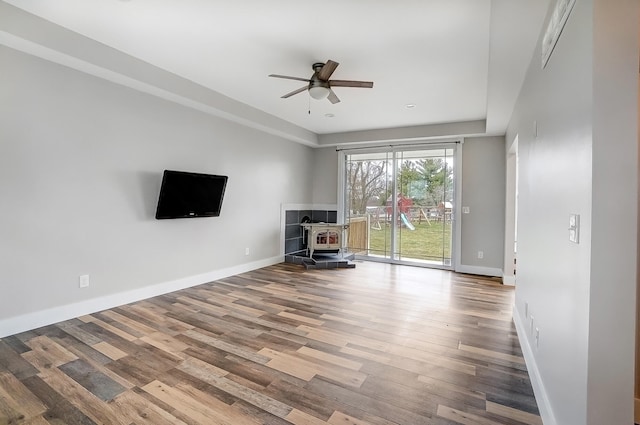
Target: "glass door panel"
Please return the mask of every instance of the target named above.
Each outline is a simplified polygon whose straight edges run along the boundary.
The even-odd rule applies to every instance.
[[[455,145],[451,147],[440,147],[370,153],[353,153],[345,156],[345,188],[346,222],[350,223],[348,246],[351,252],[355,252],[362,256],[386,261],[447,268],[452,266],[452,238],[454,202],[454,161]]]
[[[370,256],[391,259],[391,236],[390,229],[387,224],[390,217],[385,204],[387,198],[392,190],[391,168],[392,156],[389,152],[378,153],[356,154],[346,156],[345,171],[345,206],[346,223],[350,223],[349,235],[347,244],[350,252]]]
[[[396,200],[397,219],[394,223],[396,230],[395,256],[398,261],[409,262],[416,262],[447,267],[451,265],[452,232],[454,196],[453,189],[453,149],[430,149],[426,150],[397,152],[395,164],[396,168],[397,195]]]

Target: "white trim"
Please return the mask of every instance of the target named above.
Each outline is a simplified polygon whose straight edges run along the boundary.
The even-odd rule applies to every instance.
[[[282,262],[283,256],[277,256],[269,258],[213,271],[201,274],[178,279],[173,281],[165,282],[133,290],[105,296],[71,304],[48,309],[0,320],[0,338],[93,313],[160,295],[228,277]]]
[[[389,261],[388,257],[373,255],[363,255],[355,254],[355,260],[374,262],[405,266],[418,267],[427,268],[436,270],[453,271],[450,266],[439,263],[431,262],[427,261],[413,260],[415,261],[407,260],[399,260]]]
[[[503,273],[502,269],[486,267],[465,265],[460,265],[456,267],[455,272],[468,274],[472,274],[485,276],[498,277],[502,277]]]
[[[398,151],[395,147],[391,147],[389,152],[387,152],[387,159],[391,153],[391,167],[387,166],[387,178],[388,186],[390,182],[391,190],[391,199],[386,202],[392,202],[391,217],[391,222],[389,226],[390,231],[389,246],[389,261],[392,263],[398,263],[401,250],[398,246],[402,243],[397,236],[399,232],[399,228],[400,216],[398,210],[398,193],[400,184],[398,184],[398,169],[400,165],[400,161],[398,159],[398,152],[404,153],[406,150],[402,149]],[[389,168],[391,168],[391,177],[388,176]],[[413,148],[404,148],[408,150]]]
[[[516,278],[514,275],[510,275],[508,276],[504,274],[503,273],[502,278],[503,284],[507,286],[515,286],[516,284]]]
[[[357,145],[353,146],[348,143],[336,145],[336,152],[347,154],[366,153],[371,153],[382,152],[387,153],[393,151],[399,152],[404,151],[410,151],[424,149],[432,149],[439,146],[446,148],[451,144],[462,144],[464,139],[460,137],[439,137],[431,139],[424,138],[412,140],[406,140],[400,139],[391,143],[387,142],[382,142],[368,143],[364,145]]]
[[[558,425],[552,410],[548,395],[544,386],[532,349],[526,336],[526,326],[522,323],[520,314],[515,303],[513,311],[513,320],[517,330],[518,338],[523,354],[538,407],[544,425]]]
[[[516,285],[516,279],[513,274],[516,269],[516,256],[517,222],[518,166],[518,144],[519,136],[517,133],[506,152],[505,165],[506,169],[505,180],[505,198],[504,243],[504,259],[503,268],[505,275],[502,282],[507,285]]]
[[[346,155],[344,151],[340,150],[337,151],[338,155],[338,161],[337,168],[338,172],[337,181],[337,197],[338,195],[337,212],[340,223],[346,223],[346,193],[345,188],[346,170],[345,161]]]
[[[576,0],[558,0],[555,5],[541,42],[541,53],[542,69],[545,68],[561,35],[563,29],[575,4]]]
[[[455,157],[454,162],[454,182],[455,186],[454,191],[455,198],[454,205],[454,226],[453,228],[451,253],[452,259],[452,269],[457,272],[461,266],[462,232],[461,228],[462,220],[461,216],[462,204],[462,190],[463,168],[463,147],[465,139],[461,138],[459,144],[455,146],[454,153]]]

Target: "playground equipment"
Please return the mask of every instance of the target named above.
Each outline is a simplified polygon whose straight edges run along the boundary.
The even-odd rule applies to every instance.
[[[425,221],[430,226],[432,221],[439,222],[451,222],[453,214],[453,206],[451,201],[441,202],[437,205],[426,206],[417,204],[415,206],[412,199],[399,194],[396,199],[396,210],[398,223],[402,224],[410,230],[415,230],[412,220],[420,225]],[[389,224],[393,213],[393,202],[392,197],[389,197],[384,205],[376,206],[367,206],[366,212],[370,220],[370,228],[374,230],[382,230],[382,224]]]
[[[399,213],[399,217],[402,223],[410,230],[415,230],[415,227],[411,223],[408,218],[407,214],[410,214],[410,211],[413,206],[413,200],[410,198],[399,194],[396,201],[397,203],[397,212]],[[386,208],[387,216],[391,216],[393,208],[391,204],[391,198],[389,198],[386,203]]]
[[[402,221],[407,228],[412,231],[416,229],[415,228],[408,219],[405,213],[400,213],[400,217]]]
[[[367,207],[367,213],[371,220],[370,228],[374,230],[382,230],[381,218],[384,218],[388,224],[393,211],[393,207],[391,197],[386,202],[385,206],[373,207]],[[409,218],[411,215],[411,209],[414,208],[412,199],[398,194],[397,201],[397,213],[399,214],[398,218],[400,223],[410,230],[415,230],[414,226],[411,222]]]
[[[398,213],[405,214],[409,213],[411,208],[413,205],[413,201],[412,199],[399,194],[396,199],[397,205],[397,209]],[[386,202],[386,211],[387,217],[391,216],[393,211],[393,207],[391,197],[389,197]]]

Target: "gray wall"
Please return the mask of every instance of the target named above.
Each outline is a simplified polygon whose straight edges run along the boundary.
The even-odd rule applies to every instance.
[[[564,425],[629,424],[633,422],[633,368],[635,313],[637,214],[637,140],[638,4],[632,1],[612,2],[593,0],[577,2],[547,67],[541,70],[539,49],[534,56],[507,134],[509,144],[518,136],[519,169],[518,261],[516,289],[516,319],[522,344],[529,352],[528,365],[537,382],[537,397],[546,413],[547,423]],[[580,214],[581,230],[579,245],[569,242],[567,229],[570,214]],[[539,345],[530,332],[531,315],[540,333]],[[534,135],[534,122],[537,122],[538,134]],[[527,302],[530,315],[525,314]]]
[[[483,138],[466,138],[463,143],[462,168],[462,207],[469,207],[469,214],[461,214],[461,239],[460,256],[462,265],[498,269],[503,269],[504,251],[505,182],[505,137],[485,137]],[[483,251],[483,259],[478,259],[478,251]]]
[[[492,274],[503,268],[505,196],[505,137],[475,137],[466,139],[462,146],[463,151],[462,166],[462,205],[470,207],[471,213],[461,215],[462,224],[461,245],[460,253],[463,271],[481,274],[485,273]],[[313,180],[314,195],[312,200],[316,203],[337,203],[338,154],[335,147],[315,149]],[[478,250],[483,250],[484,259],[477,259]]]
[[[316,204],[337,204],[338,174],[338,153],[335,147],[329,147],[327,148],[320,148],[314,149],[313,188],[313,202]]]
[[[280,212],[282,203],[311,203],[312,149],[141,93],[4,47],[0,47],[0,236],[0,267],[1,273],[0,320],[60,306],[257,261],[277,258],[280,253]],[[154,220],[155,209],[163,169],[172,169],[228,175],[229,180],[220,218]],[[78,276],[90,274],[90,288],[78,289]],[[245,256],[245,247],[250,248],[250,256]]]

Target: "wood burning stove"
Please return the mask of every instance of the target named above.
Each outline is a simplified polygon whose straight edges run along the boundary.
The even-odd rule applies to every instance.
[[[307,252],[309,257],[313,257],[315,251],[326,253],[342,253],[343,248],[342,243],[344,232],[350,226],[347,224],[323,223],[301,223],[301,226],[306,230]]]

